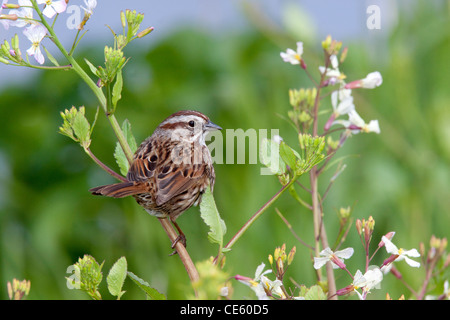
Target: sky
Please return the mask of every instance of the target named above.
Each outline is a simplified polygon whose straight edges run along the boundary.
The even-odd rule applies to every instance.
[[[382,37],[395,23],[396,19],[397,5],[406,1],[378,0],[229,0],[167,0],[163,1],[151,0],[99,0],[94,14],[88,22],[86,27],[89,31],[82,41],[82,45],[89,45],[103,39],[102,45],[107,44],[111,37],[110,31],[106,25],[117,31],[121,30],[119,15],[121,10],[132,9],[145,14],[143,27],[152,26],[156,29],[147,40],[156,44],[159,39],[188,25],[204,29],[214,33],[239,32],[248,27],[249,23],[242,9],[245,4],[251,4],[262,14],[268,17],[281,28],[289,31],[294,34],[298,33],[299,37],[315,37],[322,39],[329,34],[340,40],[359,39],[366,42],[368,37]],[[59,15],[55,26],[57,35],[66,47],[70,47],[76,32],[73,28],[77,21],[81,20],[84,12],[81,8],[86,6],[83,0],[70,0],[67,11]],[[7,66],[0,63],[0,90],[9,83],[21,82],[32,77],[38,71],[25,68]],[[22,35],[23,30],[13,26],[6,31],[0,25],[0,41],[9,40],[16,32],[20,38],[20,47],[23,54],[31,43]],[[367,21],[371,14],[366,11],[371,5],[377,6],[380,10],[381,23],[378,29],[368,29]],[[9,0],[9,3],[17,3],[17,0]],[[51,43],[47,47],[51,51]],[[1,13],[7,13],[6,9]]]

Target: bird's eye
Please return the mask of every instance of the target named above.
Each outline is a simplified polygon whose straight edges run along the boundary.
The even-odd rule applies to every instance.
[[[194,127],[195,126],[195,122],[192,120],[188,122],[188,123],[190,127]]]

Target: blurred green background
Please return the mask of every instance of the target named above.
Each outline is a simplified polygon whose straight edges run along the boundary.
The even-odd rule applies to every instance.
[[[90,195],[88,188],[114,181],[88,158],[77,144],[57,133],[61,120],[59,113],[70,106],[86,106],[88,119],[93,120],[97,100],[73,72],[36,72],[32,79],[22,84],[0,87],[0,299],[7,299],[6,283],[14,278],[31,280],[30,299],[85,299],[86,294],[66,288],[66,268],[87,253],[104,263],[104,280],[110,267],[120,256],[126,256],[129,270],[144,279],[171,299],[181,299],[191,292],[188,277],[177,256],[169,257],[170,244],[158,221],[146,213],[131,199],[108,199]],[[359,134],[348,140],[337,156],[356,155],[345,159],[347,168],[334,185],[326,199],[324,210],[329,240],[333,243],[338,231],[337,211],[341,207],[354,206],[354,219],[373,216],[376,222],[373,248],[387,231],[397,231],[393,242],[407,249],[418,248],[420,242],[428,243],[431,236],[448,237],[450,225],[449,209],[450,171],[450,26],[448,1],[419,1],[398,13],[398,21],[384,37],[368,30],[366,40],[345,41],[350,50],[346,62],[341,67],[348,81],[364,77],[367,73],[377,70],[383,75],[383,85],[375,90],[354,90],[355,104],[364,120],[376,119],[380,120],[381,134]],[[238,32],[215,34],[185,26],[154,42],[148,35],[143,46],[131,45],[124,54],[132,57],[124,72],[125,88],[116,114],[119,121],[129,119],[138,143],[146,138],[165,117],[180,109],[193,108],[203,112],[225,129],[280,129],[280,135],[293,147],[296,143],[296,133],[279,115],[285,116],[289,110],[288,89],[313,86],[300,69],[282,62],[278,52],[295,47],[295,41],[304,41],[306,63],[313,74],[322,63],[321,39],[293,17],[279,28],[253,7],[243,7],[250,26]],[[316,281],[309,250],[294,238],[274,210],[279,209],[304,241],[312,243],[312,215],[286,193],[252,226],[227,255],[226,272],[253,277],[256,268],[276,247],[286,243],[287,249],[297,245],[297,254],[287,276],[310,287]],[[216,164],[215,200],[228,229],[226,241],[281,187],[275,177],[260,175],[261,164]],[[216,247],[207,241],[208,229],[200,218],[198,208],[192,208],[178,220],[188,240],[188,249],[194,261],[204,260],[216,254]],[[93,134],[92,151],[106,164],[117,170],[113,155],[116,140],[104,116],[100,115]],[[344,247],[353,246],[356,253],[346,264],[353,273],[364,266],[363,250],[353,225]],[[387,291],[394,299],[409,291],[391,275],[387,275],[380,290],[375,290],[370,297],[384,299]],[[112,39],[99,39],[100,45],[84,48],[76,53],[80,61],[84,57],[100,65],[104,46]],[[418,289],[424,274],[423,269],[413,270],[402,261],[396,265],[412,287]],[[123,299],[142,299],[144,294],[127,279]],[[235,280],[233,298],[254,298],[253,292]],[[338,270],[336,274],[338,289],[349,284],[349,276]],[[329,171],[321,178],[320,191],[324,191],[333,171]],[[387,256],[383,249],[373,263],[380,264]],[[111,298],[103,281],[101,292],[105,299]],[[12,77],[16,69],[10,68],[1,77]],[[330,109],[329,99],[322,104],[324,109]],[[300,180],[307,186],[309,178],[305,176]]]

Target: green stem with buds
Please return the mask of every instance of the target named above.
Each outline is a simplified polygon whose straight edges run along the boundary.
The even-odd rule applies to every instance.
[[[39,16],[43,25],[45,26],[48,31],[50,35],[52,40],[71,65],[73,70],[75,71],[90,88],[96,96],[101,106],[108,118],[115,134],[129,162],[131,163],[133,156],[133,154],[115,117],[113,114],[108,114],[107,104],[108,104],[107,100],[101,88],[100,89],[97,85],[81,67],[76,61],[66,50],[57,37],[52,27],[48,23],[44,17],[37,4],[35,0],[31,0],[33,7]]]
[[[100,87],[93,81],[72,56],[73,52],[73,47],[69,54],[59,40],[52,27],[47,22],[39,8],[35,0],[31,0],[34,9],[39,16],[42,23],[48,31],[51,39],[65,57],[70,63],[71,67],[90,88],[97,98],[110,123],[113,130],[126,157],[129,163],[131,164],[133,159],[133,154],[120,126],[115,116],[108,111],[108,104],[110,103]],[[182,244],[178,242],[175,248],[182,261],[189,276],[192,282],[198,281],[199,276],[194,264],[188,253]],[[159,220],[172,242],[174,241],[177,235],[173,227],[167,219]],[[98,164],[103,167],[97,158],[92,158],[93,154],[87,151],[86,151],[91,158]],[[113,175],[115,174],[105,168],[104,169],[108,172]],[[107,95],[110,100],[112,95]],[[120,180],[124,180],[118,177],[116,177]]]

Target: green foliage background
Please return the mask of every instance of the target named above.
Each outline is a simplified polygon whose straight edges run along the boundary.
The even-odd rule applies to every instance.
[[[96,100],[85,84],[70,72],[36,72],[33,81],[0,89],[0,298],[7,299],[6,282],[14,278],[31,280],[30,299],[82,299],[86,295],[66,287],[66,268],[86,253],[104,263],[104,275],[119,257],[126,256],[130,270],[172,299],[182,299],[191,293],[188,278],[178,257],[168,256],[171,251],[169,241],[157,220],[147,214],[130,199],[107,199],[90,195],[88,188],[115,181],[88,159],[80,147],[67,138],[57,133],[61,120],[59,112],[71,106],[85,105],[88,118],[92,120],[96,110]],[[407,14],[400,14],[400,21],[387,38],[373,36],[368,42],[347,42],[349,54],[342,69],[350,79],[358,79],[375,70],[380,71],[385,82],[375,90],[354,91],[355,105],[364,119],[380,119],[381,134],[358,135],[351,138],[337,156],[358,155],[344,159],[348,167],[335,183],[325,203],[325,218],[331,244],[338,231],[337,209],[354,205],[354,218],[368,218],[371,214],[376,221],[374,246],[387,231],[397,231],[394,243],[409,249],[429,240],[430,236],[445,237],[449,236],[450,144],[450,30],[448,2],[435,1],[440,5],[431,6],[422,1]],[[151,47],[137,47],[125,53],[133,58],[124,71],[124,89],[117,113],[118,120],[130,119],[137,141],[145,139],[166,116],[180,109],[193,108],[203,112],[225,129],[280,129],[280,133],[291,146],[296,145],[296,134],[280,116],[289,110],[288,89],[312,86],[301,70],[282,62],[278,54],[302,39],[305,43],[305,59],[312,71],[323,62],[319,38],[298,38],[287,32],[268,32],[261,23],[241,32],[211,34],[201,30],[183,29],[155,42],[148,36]],[[315,281],[309,250],[295,240],[275,211],[275,206],[283,213],[303,240],[312,243],[312,215],[286,193],[256,222],[227,255],[226,270],[231,274],[253,276],[257,266],[278,246],[286,242],[288,251],[295,244],[298,251],[288,273],[296,282],[311,286]],[[275,177],[259,175],[261,164],[216,164],[215,200],[228,229],[226,241],[281,187]],[[207,241],[208,229],[201,219],[197,208],[192,208],[178,220],[187,237],[189,252],[195,262],[216,254],[217,247]],[[94,131],[91,149],[105,164],[117,169],[113,156],[115,138],[105,118],[101,115]],[[349,270],[363,269],[363,251],[353,226],[344,247],[353,246],[356,253],[348,262]],[[408,291],[389,274],[372,297],[383,299],[387,291],[395,299]],[[420,286],[423,270],[413,270],[402,262],[397,265],[413,288]],[[78,52],[78,56],[100,63],[103,46],[96,46]],[[123,299],[144,298],[143,293],[127,279]],[[249,288],[234,282],[234,298],[254,297]],[[350,283],[346,274],[337,270],[338,289]],[[386,256],[383,251],[375,262],[380,264]],[[320,187],[323,193],[327,183],[325,176]],[[104,283],[102,296],[109,297]],[[331,108],[326,98],[322,107]]]

